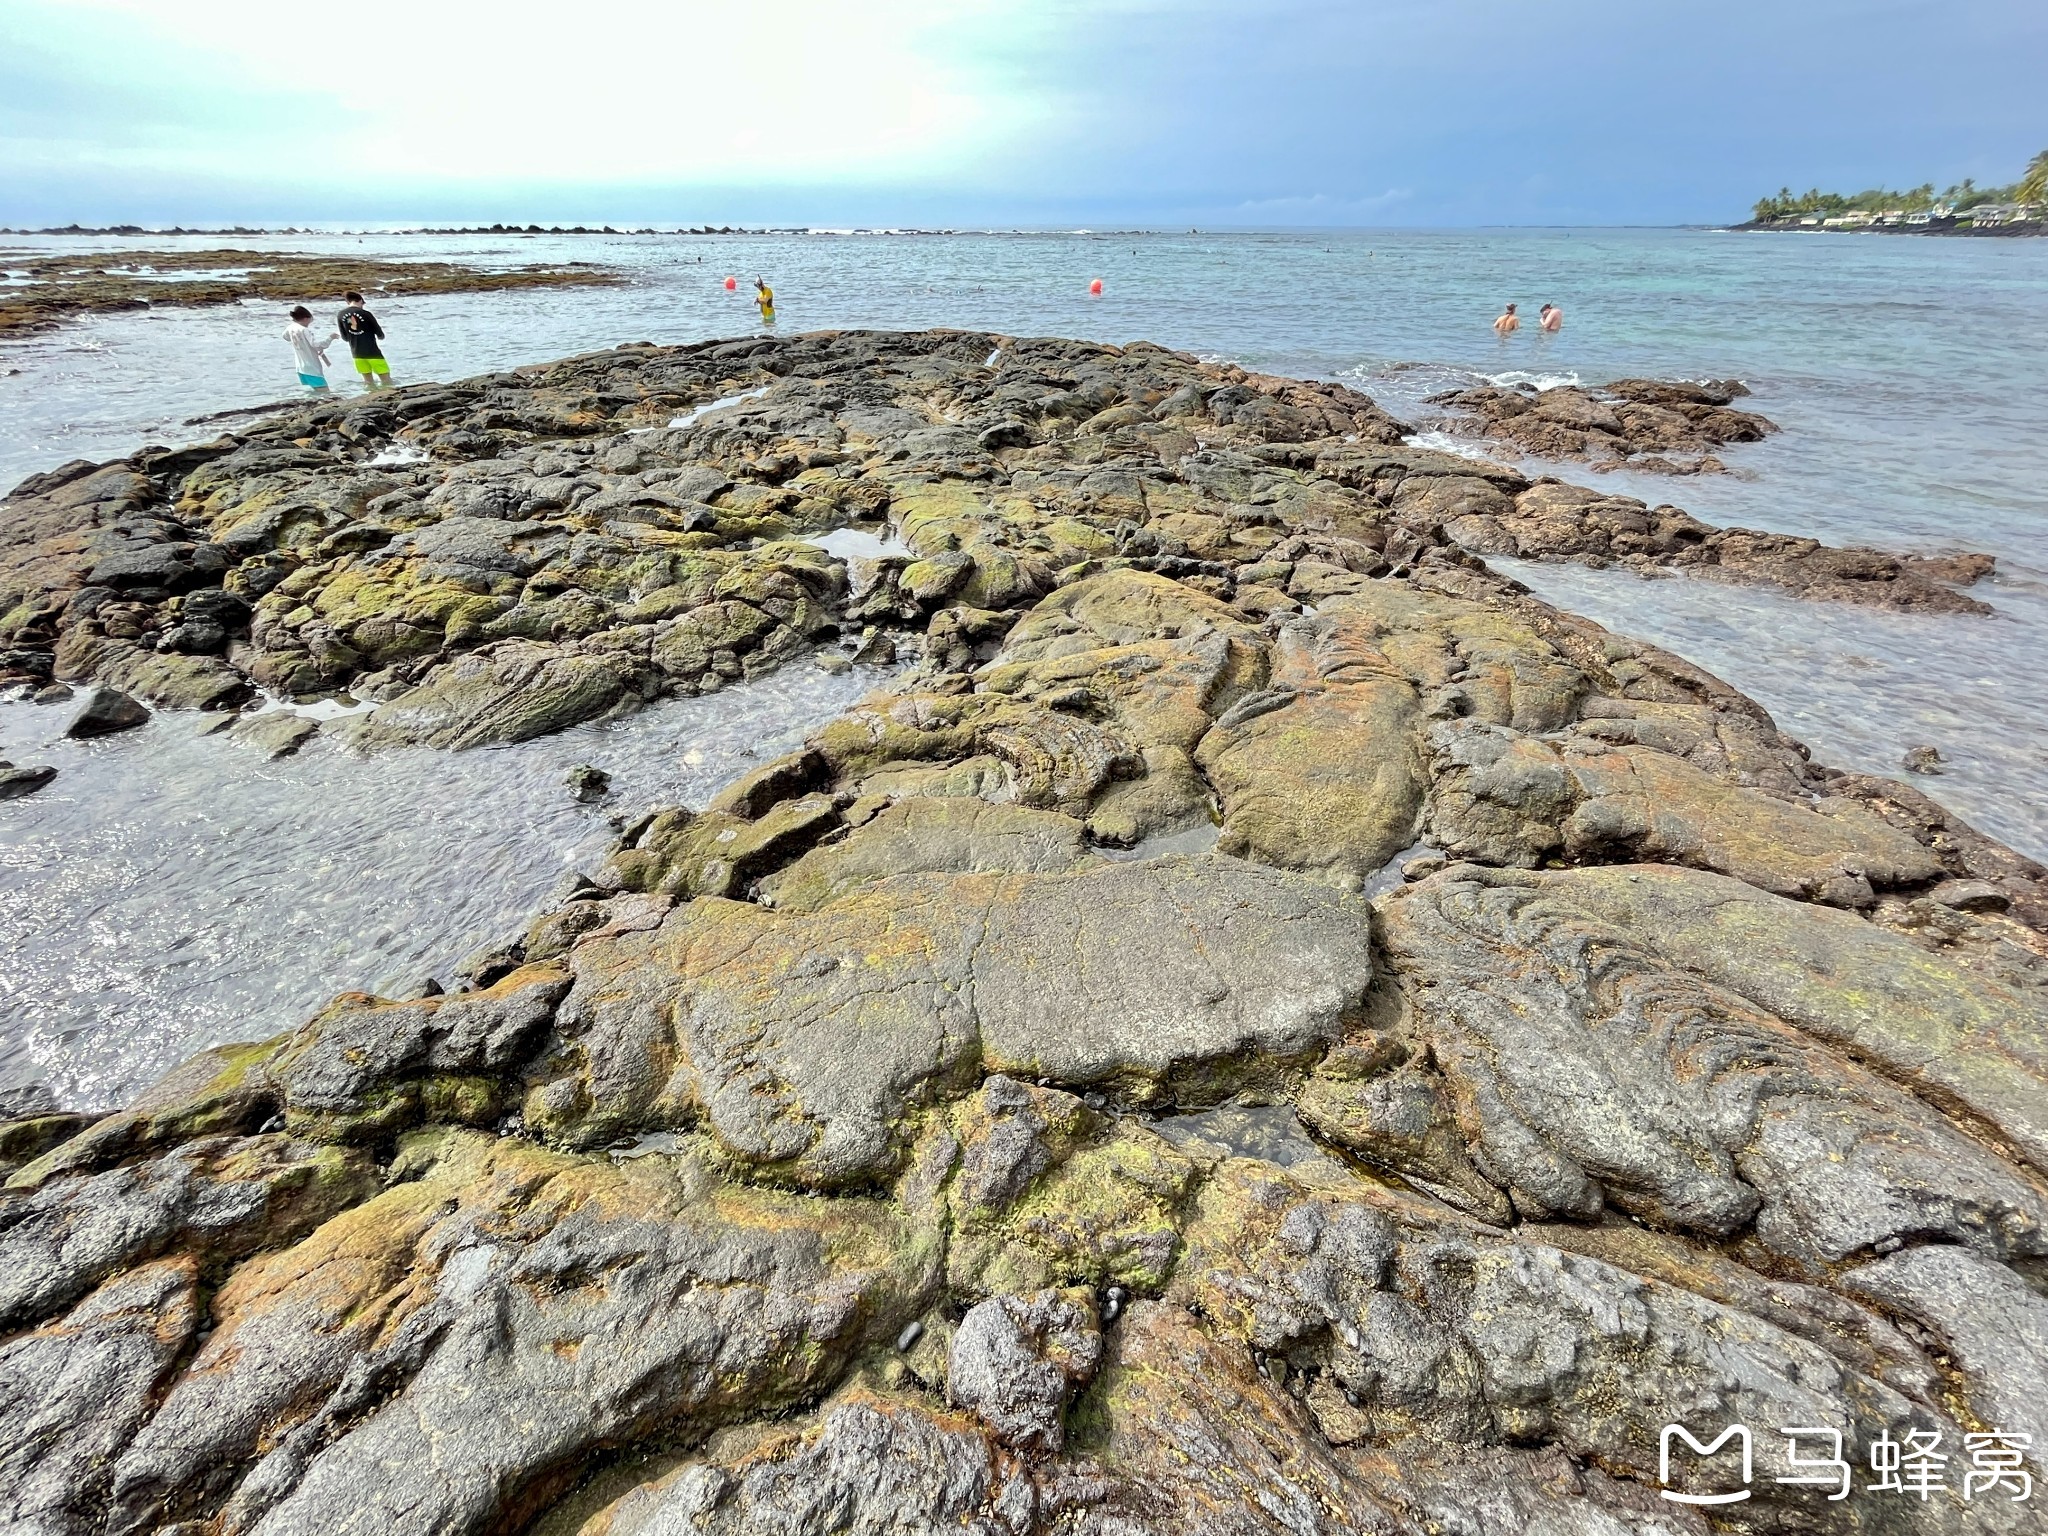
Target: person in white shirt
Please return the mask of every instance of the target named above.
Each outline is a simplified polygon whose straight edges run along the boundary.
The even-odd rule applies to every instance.
[[[324,394],[328,391],[326,346],[335,336],[316,342],[310,327],[314,317],[308,308],[299,305],[290,311],[291,323],[283,334],[293,350],[300,383],[310,391]]]

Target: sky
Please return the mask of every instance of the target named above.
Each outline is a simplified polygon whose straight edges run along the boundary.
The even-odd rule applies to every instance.
[[[1732,220],[1776,188],[2009,182],[2048,140],[2048,5],[2036,0],[1547,0],[810,0],[354,1],[344,7],[279,7],[274,0],[0,0],[0,224],[410,222],[1229,227],[1670,224]]]

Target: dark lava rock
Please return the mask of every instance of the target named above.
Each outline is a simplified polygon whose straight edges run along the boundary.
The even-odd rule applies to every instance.
[[[590,803],[600,799],[610,792],[611,786],[609,773],[590,765],[585,764],[571,767],[565,779],[574,799],[581,803]]]
[[[1525,451],[1545,458],[1591,460],[1600,469],[1628,462],[1633,469],[1685,473],[1725,468],[1710,452],[1727,445],[1757,441],[1778,428],[1756,413],[1728,409],[1731,400],[1749,391],[1733,380],[1701,384],[1629,379],[1596,389],[1565,384],[1540,391],[1527,384],[1509,388],[1488,385],[1435,396],[1431,401],[1464,413],[1445,423],[1453,432],[1487,436],[1512,455]],[[1702,456],[1688,461],[1667,458],[1672,453]]]
[[[189,619],[168,629],[158,639],[158,649],[162,651],[190,654],[221,654],[228,648],[229,637],[225,629],[217,623],[198,619]]]
[[[49,783],[56,775],[57,769],[49,766],[17,767],[4,760],[0,760],[0,800],[20,798],[32,793]]]
[[[1930,745],[1917,745],[1908,749],[1902,760],[1902,765],[1907,771],[1923,775],[1938,775],[1946,772],[1946,759],[1938,749]]]
[[[134,698],[115,688],[101,687],[94,690],[83,706],[67,726],[65,734],[72,739],[90,739],[139,727],[151,717],[149,711]]]

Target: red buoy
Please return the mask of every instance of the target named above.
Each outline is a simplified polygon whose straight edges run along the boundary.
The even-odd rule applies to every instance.
[[[736,276],[727,276],[724,280],[724,286],[727,291],[736,291],[738,287],[738,282]]]
[[[1103,280],[1099,277],[1092,280],[1089,286],[1089,292],[1095,296],[1099,296],[1103,293],[1104,287]]]

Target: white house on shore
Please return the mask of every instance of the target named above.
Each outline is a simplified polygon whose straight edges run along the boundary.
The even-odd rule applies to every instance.
[[[1944,219],[1979,227],[1991,227],[2048,220],[2048,204],[2032,203],[1980,203],[1961,209],[1940,202],[1927,209],[1910,210],[1901,208],[1875,210],[1853,209],[1830,215],[1818,213],[1782,216],[1773,221],[1780,227],[1819,228],[1834,230],[1919,227]]]
[[[2043,217],[2044,205],[2033,203],[1985,203],[1960,211],[1956,217],[1968,220],[1977,226],[1984,227],[2031,221]]]

